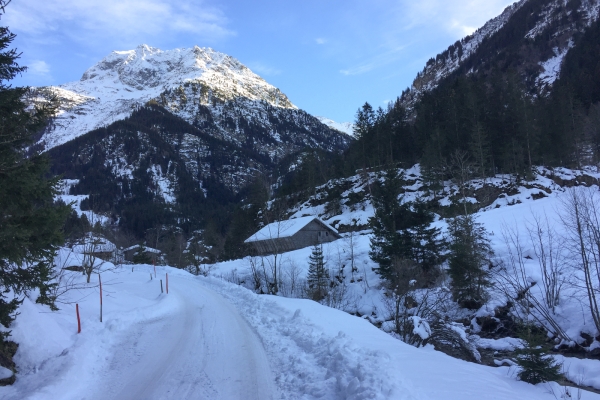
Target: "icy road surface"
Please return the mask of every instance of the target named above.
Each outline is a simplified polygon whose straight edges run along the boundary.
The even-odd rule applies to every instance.
[[[274,385],[268,361],[261,342],[236,309],[221,296],[191,279],[175,276],[169,296],[175,296],[180,305],[177,312],[149,322],[137,324],[130,331],[123,334],[123,341],[107,370],[103,371],[98,384],[99,389],[93,399],[240,399],[273,399]]]

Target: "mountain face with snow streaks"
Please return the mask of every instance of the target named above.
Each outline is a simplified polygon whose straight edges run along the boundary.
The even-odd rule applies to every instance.
[[[112,216],[113,220],[139,236],[156,224],[179,226],[185,224],[192,229],[200,228],[209,217],[223,222],[217,213],[239,200],[237,196],[259,176],[268,177],[282,159],[309,150],[339,153],[346,149],[352,138],[321,123],[318,119],[299,109],[278,89],[268,83],[234,58],[208,48],[177,49],[166,51],[142,45],[131,51],[115,51],[87,70],[80,80],[55,87],[39,88],[40,92],[53,94],[60,104],[58,113],[43,133],[36,146],[48,152],[53,162],[53,172],[73,180],[72,194],[90,196],[94,211]]]
[[[202,129],[206,129],[218,138],[240,145],[255,142],[254,148],[271,157],[278,158],[299,150],[304,146],[322,148],[332,151],[340,151],[347,145],[349,138],[323,126],[313,117],[297,108],[280,90],[269,84],[234,58],[209,48],[177,49],[166,51],[140,44],[135,50],[113,52],[84,73],[81,80],[50,88],[59,100],[61,106],[52,126],[41,138],[40,143],[46,150],[65,143],[82,134],[128,117],[135,110],[148,102],[160,104],[173,114]]]
[[[474,33],[456,42],[442,53],[429,60],[423,70],[417,75],[410,88],[403,92],[401,98],[405,106],[412,110],[423,94],[434,89],[445,79],[454,75],[487,74],[491,68],[513,70],[519,74],[527,85],[530,93],[535,96],[547,94],[560,73],[562,60],[568,51],[587,28],[599,18],[600,0],[520,0],[505,9],[501,15],[489,21]]]
[[[135,111],[148,104],[156,105],[187,122],[197,130],[240,149],[246,149],[266,157],[275,162],[289,154],[309,148],[337,152],[346,148],[351,138],[336,130],[331,129],[309,114],[299,109],[278,89],[268,83],[234,58],[209,48],[176,49],[166,51],[140,44],[135,50],[113,52],[85,72],[80,80],[55,87],[43,88],[52,92],[59,101],[59,112],[38,143],[48,151],[89,132],[128,118]],[[226,186],[235,191],[239,190],[247,178],[234,176]],[[190,170],[198,175],[199,167],[195,162],[189,162]],[[186,141],[190,150],[197,139],[191,138]],[[183,159],[190,159],[183,152]]]
[[[315,117],[322,123],[330,127],[331,128],[347,134],[354,137],[354,124],[350,122],[346,122],[340,123],[328,118],[320,116]]]

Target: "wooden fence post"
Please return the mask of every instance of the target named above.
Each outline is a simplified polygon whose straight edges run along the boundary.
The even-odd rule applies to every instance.
[[[168,273],[166,273],[166,291],[167,295],[169,291],[168,288],[169,288],[168,283]]]
[[[76,304],[76,311],[78,326],[78,335],[81,331],[81,326],[79,310],[78,304]]]
[[[164,281],[160,280],[161,288],[161,293],[165,293],[163,291],[163,282]]]
[[[101,276],[99,273],[99,278],[100,296],[100,322],[102,322],[103,305],[102,294],[102,287]]]

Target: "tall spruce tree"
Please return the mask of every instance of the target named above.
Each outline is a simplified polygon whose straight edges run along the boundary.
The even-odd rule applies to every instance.
[[[328,281],[328,274],[325,268],[325,264],[322,245],[315,245],[309,258],[309,267],[307,276],[307,280],[309,291],[309,296],[312,300],[319,301],[323,299],[327,295]]]
[[[394,266],[397,259],[409,258],[410,238],[398,232],[410,212],[408,204],[401,202],[399,198],[402,190],[402,177],[398,175],[398,171],[392,168],[385,172],[384,181],[376,185],[373,189],[372,201],[374,206],[375,212],[369,223],[373,231],[371,241],[370,258],[380,265],[378,270],[383,279],[394,280],[394,276],[397,272]]]
[[[440,228],[430,226],[434,220],[434,214],[428,210],[427,206],[422,200],[417,200],[412,205],[412,213],[413,227],[406,229],[404,235],[411,238],[411,243],[412,258],[420,268],[426,281],[430,283],[434,281],[439,275],[439,267],[445,259],[444,254],[448,247],[446,240],[442,237]]]
[[[46,157],[37,154],[30,156],[26,155],[27,146],[32,145],[32,135],[42,128],[53,110],[52,103],[42,102],[34,107],[28,107],[23,99],[29,94],[29,88],[11,87],[8,82],[26,69],[15,63],[19,56],[15,49],[8,49],[16,36],[5,27],[0,27],[0,323],[7,328],[14,319],[17,309],[25,294],[36,289],[40,292],[36,302],[54,306],[51,291],[52,264],[55,251],[62,239],[60,230],[70,210],[69,206],[53,204],[57,180],[48,178],[48,162]],[[8,0],[0,0],[0,15],[4,14]],[[7,337],[9,333],[3,332],[0,336]]]
[[[361,160],[363,168],[367,168],[367,142],[376,120],[375,113],[371,105],[367,101],[357,112],[353,130],[358,142],[360,142],[361,150]]]
[[[484,227],[476,221],[473,215],[465,215],[454,218],[449,225],[449,231],[451,239],[449,261],[449,274],[452,279],[453,293],[454,298],[461,306],[471,309],[479,308],[485,300],[486,290],[490,285],[488,266],[493,253]]]
[[[383,278],[391,282],[397,281],[399,276],[405,276],[404,272],[398,269],[405,265],[416,264],[426,281],[432,281],[436,274],[436,267],[440,265],[443,260],[442,255],[447,247],[444,240],[440,239],[440,229],[430,227],[434,218],[432,213],[428,211],[425,203],[419,201],[413,202],[402,202],[400,198],[402,190],[403,176],[398,174],[397,170],[393,168],[386,171],[383,182],[374,187],[372,199],[376,214],[369,221],[373,234],[371,241],[370,257],[379,264],[379,272]],[[408,259],[412,263],[405,263]]]

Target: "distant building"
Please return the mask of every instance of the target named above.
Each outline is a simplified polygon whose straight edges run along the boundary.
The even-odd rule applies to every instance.
[[[310,216],[290,220],[274,222],[265,226],[246,240],[245,243],[251,244],[259,255],[280,253],[294,250],[323,243],[331,242],[341,238],[338,232],[333,228],[316,217]]]
[[[162,262],[162,253],[160,250],[144,246],[138,244],[127,248],[123,250],[123,256],[126,261],[132,262],[136,254],[141,252],[149,262],[153,262],[158,263]]]
[[[77,244],[72,247],[72,251],[75,253],[83,254],[95,257],[107,261],[112,261],[115,259],[117,250],[116,245],[105,238],[99,235],[91,233],[87,233]]]

